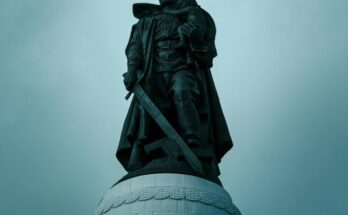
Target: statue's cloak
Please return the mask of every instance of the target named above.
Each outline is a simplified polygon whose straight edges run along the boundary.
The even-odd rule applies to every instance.
[[[210,69],[212,66],[213,59],[217,54],[214,42],[216,31],[214,22],[210,15],[202,9],[206,17],[207,29],[207,35],[202,43],[198,44],[190,44],[192,53],[196,62],[195,68],[200,81],[201,93],[199,112],[202,124],[203,131],[207,136],[205,144],[210,144],[214,146],[215,152],[216,162],[219,163],[224,155],[232,148],[233,144],[225,118],[221,106]],[[116,156],[126,170],[129,171],[128,165],[132,150],[132,144],[138,139],[144,139],[151,130],[149,120],[151,120],[150,116],[140,107],[135,98],[133,98],[127,115],[124,123]],[[142,71],[138,74],[139,80],[151,98],[151,90],[147,90],[151,84],[151,73],[153,69],[154,47],[154,34],[156,27],[156,20],[152,17],[161,12],[159,6],[144,5],[143,3],[140,7],[146,7],[151,9],[151,13],[140,13],[139,10],[135,10],[135,15],[140,21],[132,27],[131,38],[136,30],[140,31],[143,49],[144,66]],[[126,54],[129,47],[129,43],[126,49]]]

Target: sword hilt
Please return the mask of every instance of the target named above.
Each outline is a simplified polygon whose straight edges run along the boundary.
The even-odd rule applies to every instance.
[[[125,98],[126,100],[130,100],[129,99],[133,93],[132,91],[129,91]]]
[[[133,93],[133,90],[136,85],[139,84],[140,80],[138,80],[134,85],[132,89],[128,92],[125,98],[126,100],[130,100],[129,99]],[[125,73],[121,76],[125,77],[127,73]]]

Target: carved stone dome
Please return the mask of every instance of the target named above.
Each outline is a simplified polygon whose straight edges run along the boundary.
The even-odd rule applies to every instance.
[[[180,174],[153,174],[151,175],[145,175],[129,179],[121,182],[114,186],[105,194],[98,207],[95,215],[239,215],[241,214],[237,207],[232,202],[230,195],[220,186],[208,180],[193,176]]]

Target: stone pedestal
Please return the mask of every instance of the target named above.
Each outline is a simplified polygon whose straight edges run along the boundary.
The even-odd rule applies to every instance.
[[[210,181],[194,176],[179,174],[154,174],[150,175],[145,175],[129,179],[118,184],[111,188],[105,195],[101,201],[95,215],[239,215],[241,214],[237,207],[232,202],[230,195],[220,186]]]

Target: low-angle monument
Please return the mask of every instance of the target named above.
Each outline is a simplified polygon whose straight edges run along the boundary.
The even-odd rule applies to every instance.
[[[160,0],[160,5],[142,3],[134,4],[133,9],[134,16],[139,19],[132,29],[126,52],[128,63],[128,70],[124,75],[124,83],[129,93],[126,98],[129,99],[134,94],[124,124],[116,156],[128,173],[107,192],[101,201],[96,212],[97,215],[179,215],[184,214],[217,215],[221,214],[240,215],[229,194],[223,188],[218,176],[220,175],[219,164],[223,156],[231,149],[233,145],[210,71],[217,53],[215,46],[216,29],[212,17],[193,0]]]

